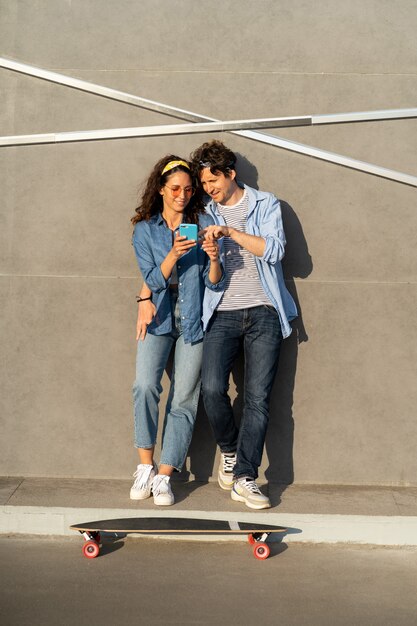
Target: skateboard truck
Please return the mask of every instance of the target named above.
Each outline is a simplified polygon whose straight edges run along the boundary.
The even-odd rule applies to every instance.
[[[250,533],[248,536],[248,540],[250,544],[254,546],[253,550],[254,557],[260,560],[265,560],[270,554],[270,548],[266,542],[266,541],[270,534],[270,532],[264,532],[262,533]]]
[[[100,549],[99,545],[101,541],[101,536],[99,532],[89,531],[84,532],[80,531],[85,541],[82,549],[84,556],[91,559],[96,557],[99,555]]]

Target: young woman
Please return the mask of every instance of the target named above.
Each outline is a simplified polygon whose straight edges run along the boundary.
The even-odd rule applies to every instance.
[[[184,223],[194,223],[200,231],[214,222],[206,215],[200,193],[196,191],[189,164],[176,155],[168,155],[156,163],[149,177],[140,203],[132,220],[134,226],[133,243],[138,263],[145,283],[138,299],[152,301],[154,315],[145,332],[138,333],[136,379],[133,388],[135,431],[135,446],[138,450],[139,463],[134,474],[135,480],[130,492],[130,499],[141,500],[153,496],[156,505],[170,505],[175,502],[170,483],[170,477],[175,470],[180,471],[185,461],[193,430],[199,398],[203,335],[201,321],[203,296],[206,288],[216,291],[222,288],[224,277],[218,257],[217,242],[204,242],[200,244],[179,234],[179,226]],[[154,461],[154,451],[157,435],[161,379],[173,345],[174,349],[174,363],[164,422],[159,470]]]

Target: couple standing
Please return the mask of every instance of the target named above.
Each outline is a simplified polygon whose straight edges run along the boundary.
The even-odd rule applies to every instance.
[[[173,155],[166,156],[156,164],[148,180],[133,222],[134,226],[133,243],[144,284],[139,296],[136,377],[133,389],[136,446],[140,460],[129,497],[139,500],[153,496],[156,505],[170,505],[175,502],[169,479],[175,470],[180,471],[185,461],[195,422],[201,384],[205,409],[221,454],[218,476],[220,488],[231,491],[231,498],[255,509],[270,508],[270,502],[256,484],[268,424],[270,395],[277,368],[281,343],[291,332],[290,321],[297,316],[296,306],[285,286],[281,264],[286,244],[279,202],[272,194],[258,191],[236,181],[236,155],[218,140],[204,144],[193,153],[189,162]],[[173,370],[164,423],[160,464],[158,469],[154,461],[162,376],[173,345],[175,346]],[[230,373],[242,344],[244,351],[243,409],[239,429],[236,425],[228,392]],[[197,224],[202,243],[181,236],[178,229],[182,223]],[[211,199],[203,204],[203,190]]]

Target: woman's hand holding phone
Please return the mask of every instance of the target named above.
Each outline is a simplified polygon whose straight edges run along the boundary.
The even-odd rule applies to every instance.
[[[180,235],[178,231],[174,238],[174,242],[173,246],[172,251],[176,258],[179,258],[185,254],[191,249],[196,246],[196,241],[187,239],[187,237]]]

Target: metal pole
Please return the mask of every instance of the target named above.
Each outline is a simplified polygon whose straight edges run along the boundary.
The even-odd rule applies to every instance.
[[[212,118],[129,94],[77,79],[6,59],[0,57],[0,66],[5,68],[108,98],[194,122],[201,121],[220,122]],[[348,157],[302,144],[283,139],[269,134],[247,130],[231,130],[231,133],[256,141],[360,171],[405,184],[417,187],[417,177],[385,168]],[[302,118],[286,118],[294,120],[305,120],[306,125],[321,124],[398,119],[403,119],[409,117],[416,117],[416,109],[397,110],[313,116]],[[86,131],[82,133],[64,133],[74,137],[66,141],[75,141],[74,135],[84,136],[88,133],[93,133],[98,131]],[[50,143],[45,135],[38,135],[38,143]],[[109,132],[118,133],[116,129]],[[94,139],[88,139],[78,139],[78,141]],[[118,138],[114,135],[108,138]],[[206,129],[199,132],[207,132]],[[300,123],[295,125],[304,125]]]
[[[97,130],[9,136],[0,137],[0,146],[31,145],[53,143],[79,142],[86,141],[131,138],[171,135],[207,133],[212,132],[229,132],[237,130],[249,130],[265,128],[291,127],[371,121],[382,119],[401,119],[417,117],[417,109],[406,109],[393,111],[377,111],[373,112],[291,117],[268,118],[184,124],[164,125]]]
[[[10,136],[0,137],[0,146],[28,145],[52,143],[80,142],[87,141],[144,137],[219,132],[248,129],[299,126],[311,125],[311,118],[296,117],[294,118],[276,118],[214,122],[163,125],[139,127],[67,132]]]
[[[270,145],[325,161],[366,173],[412,186],[417,188],[417,177],[415,176],[393,170],[338,154],[294,142],[290,142],[292,146],[288,146],[289,142],[278,137],[275,137],[261,133],[254,133],[250,131],[242,131],[237,133],[247,138]]]
[[[208,118],[189,111],[164,104],[110,88],[71,77],[65,75],[7,59],[0,56],[0,67],[58,84],[103,97],[139,107],[147,109],[181,119],[192,121],[217,121],[213,118]]]

